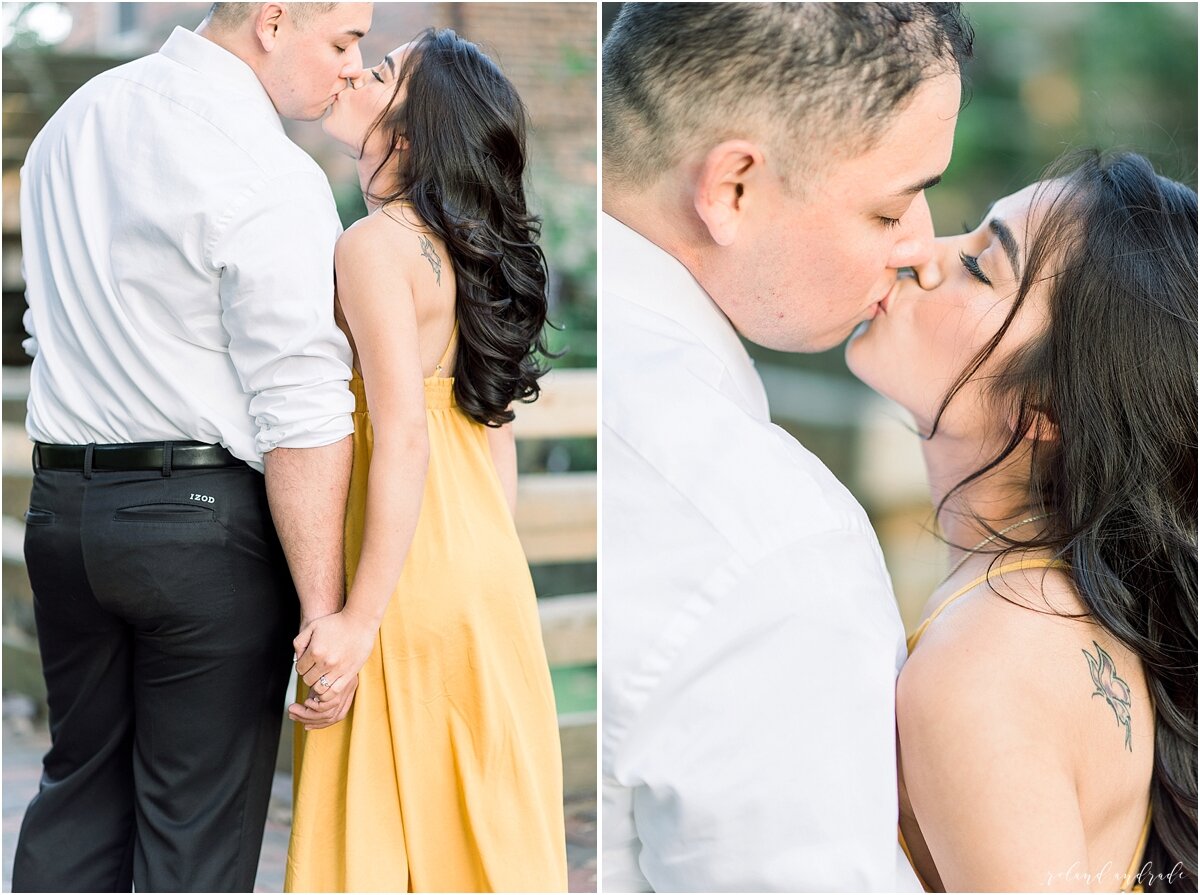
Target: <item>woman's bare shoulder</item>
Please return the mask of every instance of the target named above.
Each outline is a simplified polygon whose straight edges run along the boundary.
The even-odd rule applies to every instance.
[[[1036,569],[1009,573],[982,584],[951,602],[926,630],[901,672],[899,712],[908,709],[924,714],[955,711],[990,698],[996,707],[1005,707],[1007,700],[1024,703],[1023,717],[1056,699],[1056,681],[1070,671],[1062,664],[1069,644],[1079,640],[1086,622],[1078,618],[1078,602],[1066,573],[1055,569]],[[1044,698],[1031,702],[1032,693]]]
[[[1000,726],[1019,737],[1031,737],[1046,745],[1061,743],[1064,753],[1077,745],[1079,725],[1094,719],[1099,701],[1092,698],[1110,673],[1121,678],[1126,701],[1141,682],[1140,671],[1132,655],[1093,620],[1066,570],[1055,568],[1036,568],[1007,573],[956,600],[930,625],[902,670],[898,685],[897,712],[902,726],[914,731],[927,724]],[[1107,721],[1127,716],[1128,707],[1116,704]]]
[[[357,221],[344,231],[337,243],[335,258],[339,264],[351,261],[359,263],[367,262],[387,265],[397,272],[412,273],[431,270],[436,277],[440,275],[446,254],[442,241],[421,222],[411,207],[394,205],[382,208]]]

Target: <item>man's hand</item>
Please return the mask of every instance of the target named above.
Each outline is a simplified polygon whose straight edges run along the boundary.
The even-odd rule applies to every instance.
[[[316,694],[311,692],[303,704],[295,702],[288,707],[288,715],[291,720],[304,725],[305,730],[315,730],[332,726],[345,718],[352,705],[359,677],[355,674],[339,692],[326,694],[325,699],[319,701]]]

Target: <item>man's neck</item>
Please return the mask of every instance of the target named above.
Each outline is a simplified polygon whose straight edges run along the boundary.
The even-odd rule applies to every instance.
[[[700,222],[695,218],[695,227],[688,227],[695,215],[687,197],[664,180],[645,188],[605,186],[603,196],[603,210],[675,258],[694,274],[698,266],[699,256],[697,250]]]
[[[248,65],[255,74],[259,75],[255,57],[244,35],[238,32],[232,32],[213,28],[207,18],[194,32],[198,36],[206,39],[230,53]]]

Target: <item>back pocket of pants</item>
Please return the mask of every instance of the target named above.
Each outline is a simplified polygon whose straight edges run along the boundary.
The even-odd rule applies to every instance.
[[[121,522],[158,523],[184,524],[212,522],[215,518],[214,509],[187,504],[157,503],[120,508],[115,511],[113,520]]]
[[[56,517],[53,512],[32,507],[29,507],[26,512],[24,518],[27,525],[48,525],[53,523]]]

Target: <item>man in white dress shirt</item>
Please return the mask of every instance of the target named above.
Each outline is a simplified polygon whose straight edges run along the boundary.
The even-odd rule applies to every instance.
[[[23,820],[14,862],[13,891],[249,891],[254,887],[295,633],[303,621],[338,610],[342,604],[342,531],[352,432],[349,345],[334,323],[332,257],[340,226],[329,184],[318,165],[285,136],[280,118],[319,119],[363,66],[357,43],[371,25],[372,4],[216,4],[197,32],[177,29],[158,52],[100,75],[73,94],[33,142],[22,171],[21,204],[32,372],[28,416],[36,469],[25,544],[47,686],[52,740],[40,787]],[[332,699],[300,710],[317,724],[343,716],[347,703]]]
[[[603,888],[607,891],[886,891],[918,888],[898,848],[893,682],[905,655],[903,632],[878,543],[862,508],[822,464],[769,418],[766,393],[738,336],[777,350],[818,351],[836,346],[860,322],[887,310],[889,291],[905,267],[931,288],[943,275],[932,263],[932,230],[924,194],[948,165],[960,97],[960,68],[973,39],[955,4],[625,4],[604,47],[603,406]]]

